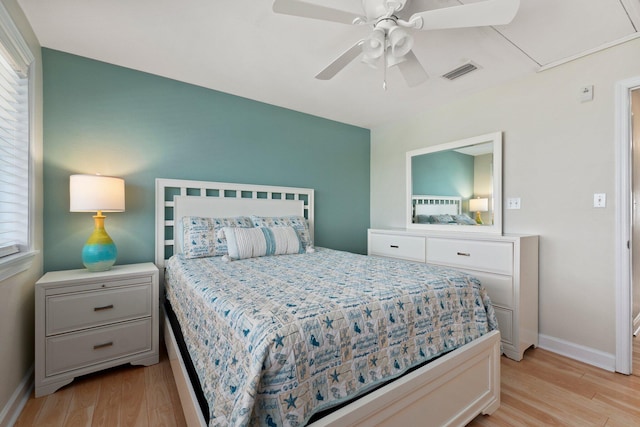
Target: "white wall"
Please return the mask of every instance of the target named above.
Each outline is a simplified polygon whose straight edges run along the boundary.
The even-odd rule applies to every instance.
[[[632,168],[633,178],[632,183],[633,199],[640,203],[640,89],[636,89],[632,91],[631,101],[632,105],[632,142],[633,146],[632,153],[633,164]],[[633,244],[632,251],[632,266],[640,266],[640,208],[633,209],[632,218],[633,223],[632,232],[632,240]],[[634,284],[632,297],[633,301],[632,308],[632,315],[635,320],[634,329],[640,325],[640,268],[632,268],[632,283]]]
[[[30,47],[36,59],[36,86],[35,91],[36,99],[34,139],[35,145],[32,155],[35,166],[34,194],[36,214],[34,232],[36,249],[40,250],[29,270],[0,282],[0,415],[4,412],[4,419],[0,416],[0,425],[7,423],[12,416],[13,405],[12,398],[24,379],[28,376],[34,360],[34,284],[42,274],[42,104],[42,75],[40,47],[38,42],[15,0],[2,0],[3,5],[8,10]]]
[[[504,210],[504,233],[528,233],[540,235],[540,258],[539,327],[542,335],[611,355],[615,354],[614,219],[615,212],[614,109],[614,89],[616,81],[640,75],[640,39],[621,45],[502,86],[471,95],[404,121],[372,130],[371,161],[371,227],[404,227],[405,179],[405,152],[426,146],[503,130],[503,201],[509,197],[521,197],[522,210]],[[579,102],[579,88],[584,85],[594,85],[594,101],[583,103]],[[607,193],[607,207],[596,209],[592,207],[594,193]]]

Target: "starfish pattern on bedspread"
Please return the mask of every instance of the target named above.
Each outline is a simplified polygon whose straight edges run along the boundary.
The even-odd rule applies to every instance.
[[[496,318],[488,296],[476,278],[452,270],[405,261],[371,257],[320,248],[314,253],[264,257],[225,262],[219,257],[189,259],[177,254],[167,262],[167,296],[181,325],[187,347],[193,361],[211,412],[210,426],[302,426],[314,413],[347,401],[401,375],[410,369],[467,343],[497,328]]]

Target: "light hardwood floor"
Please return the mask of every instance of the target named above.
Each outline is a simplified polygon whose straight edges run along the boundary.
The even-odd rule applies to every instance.
[[[505,357],[501,358],[501,406],[492,416],[478,416],[468,426],[526,426],[640,426],[640,376],[628,376],[612,373],[539,349],[529,349],[521,362],[515,362]],[[107,426],[111,427],[164,426],[181,426],[185,425],[170,367],[166,354],[162,354],[160,363],[150,367],[137,367],[125,366],[81,378],[51,395],[36,399],[31,397],[15,426]],[[634,342],[635,355],[640,356],[640,344]],[[635,362],[640,371],[640,357]]]
[[[640,377],[640,337],[634,337],[633,342],[633,354],[632,365],[633,375],[638,376]]]
[[[515,362],[502,356],[501,361],[501,406],[492,416],[478,416],[468,426],[585,426],[629,427],[640,426],[640,377],[635,375],[628,376],[610,372],[540,349],[528,349],[522,362]],[[634,340],[634,356],[637,362],[636,367],[640,368],[640,344]]]
[[[175,427],[186,426],[165,348],[161,350],[160,363],[147,367],[126,365],[82,377],[52,394],[38,398],[31,396],[14,427],[35,426],[65,427],[86,426],[123,427],[153,427],[160,426]]]

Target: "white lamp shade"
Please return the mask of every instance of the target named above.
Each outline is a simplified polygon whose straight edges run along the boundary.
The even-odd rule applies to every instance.
[[[477,198],[475,199],[470,199],[469,202],[469,209],[470,211],[479,212],[484,212],[488,211],[488,198]]]
[[[125,201],[124,180],[121,178],[98,175],[70,175],[70,212],[95,212],[99,211],[108,212],[121,212],[125,210]]]

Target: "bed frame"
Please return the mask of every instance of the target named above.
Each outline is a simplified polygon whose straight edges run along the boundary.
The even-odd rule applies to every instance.
[[[436,426],[464,426],[477,415],[493,413],[500,406],[500,336],[498,331],[494,331],[451,352],[312,423],[308,427],[342,427],[362,425],[391,426],[409,425]],[[178,215],[217,216],[240,215],[277,215],[302,214],[309,220],[311,234],[314,228],[314,189],[166,179],[156,179],[156,263],[163,279],[165,262],[179,246],[177,234]],[[206,426],[173,332],[165,313],[163,331],[168,354],[188,426]]]

